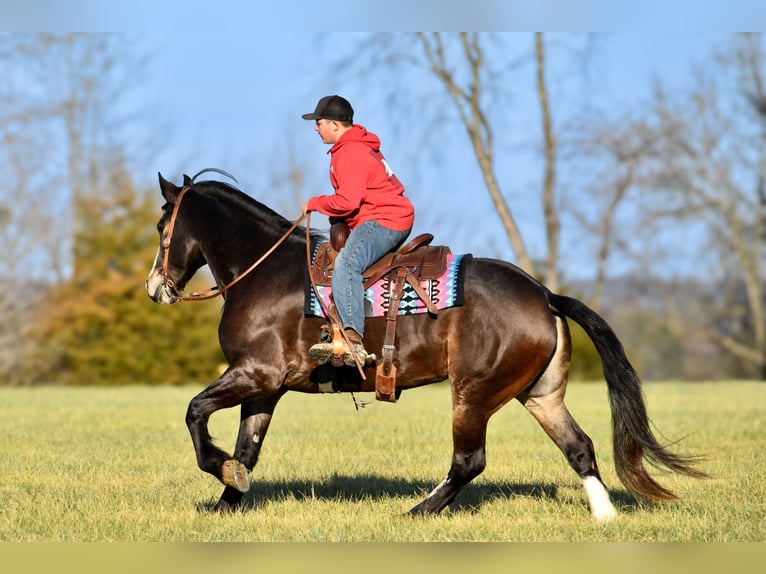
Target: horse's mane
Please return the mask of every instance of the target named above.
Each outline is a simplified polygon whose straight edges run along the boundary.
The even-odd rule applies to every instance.
[[[215,180],[204,180],[193,184],[192,189],[201,194],[226,203],[232,205],[237,211],[241,212],[246,216],[261,221],[266,220],[267,223],[273,223],[275,227],[285,228],[293,224],[283,216],[235,187],[223,182]]]
[[[230,205],[246,217],[279,230],[286,230],[294,224],[286,218],[269,207],[233,186],[217,180],[204,180],[193,184],[191,189],[201,194]],[[311,236],[315,239],[323,239],[325,234],[317,230],[311,230]],[[305,226],[299,226],[294,233],[299,233],[301,237],[305,237]]]

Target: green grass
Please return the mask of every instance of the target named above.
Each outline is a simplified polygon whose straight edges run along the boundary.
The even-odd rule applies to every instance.
[[[412,519],[403,515],[445,477],[451,454],[449,389],[443,384],[405,393],[398,404],[375,403],[357,412],[349,395],[308,396],[289,393],[278,406],[243,512],[226,516],[208,512],[222,491],[220,483],[197,469],[184,418],[189,399],[201,389],[196,387],[44,388],[0,388],[0,541],[700,541],[766,541],[766,384],[734,382],[713,384],[664,383],[644,386],[650,415],[667,440],[682,438],[682,451],[707,457],[700,467],[715,477],[705,481],[660,473],[659,481],[675,490],[681,500],[668,503],[636,502],[621,486],[612,467],[610,419],[604,383],[571,385],[567,395],[570,410],[595,443],[600,468],[621,517],[604,526],[590,519],[580,481],[535,421],[516,402],[506,406],[490,420],[486,471],[462,492],[453,506],[434,518]],[[231,452],[239,415],[234,409],[216,414],[211,421],[211,433]]]

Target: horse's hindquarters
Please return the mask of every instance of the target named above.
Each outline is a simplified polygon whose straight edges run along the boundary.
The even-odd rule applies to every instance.
[[[541,286],[515,267],[505,262],[491,260],[475,259],[469,265],[465,287],[465,302],[460,319],[451,330],[448,348],[450,369],[449,375],[454,384],[463,379],[469,379],[489,388],[504,401],[510,400],[530,384],[545,370],[556,348],[557,336],[556,321],[549,308],[545,292]]]

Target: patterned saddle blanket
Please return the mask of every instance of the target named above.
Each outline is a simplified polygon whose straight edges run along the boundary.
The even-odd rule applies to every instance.
[[[472,258],[471,254],[450,254],[446,254],[446,264],[442,273],[434,278],[418,280],[422,292],[428,297],[431,309],[444,309],[463,305],[464,297],[464,276],[467,265]],[[367,286],[364,295],[365,316],[370,317],[382,317],[388,314],[392,275],[386,274]],[[397,315],[409,315],[429,313],[429,306],[409,283],[405,281]],[[304,314],[308,317],[326,317],[308,278],[305,291]],[[329,307],[332,290],[330,284],[316,285],[325,307]]]

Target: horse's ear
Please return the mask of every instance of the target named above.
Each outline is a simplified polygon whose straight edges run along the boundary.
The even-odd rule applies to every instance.
[[[193,179],[189,176],[187,174],[183,174],[183,176],[184,186],[189,187],[193,184]]]
[[[180,191],[179,187],[168,181],[158,172],[159,183],[163,197],[170,203],[174,203]]]

